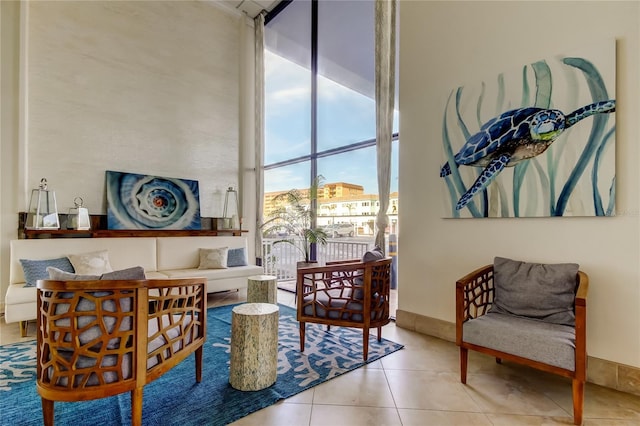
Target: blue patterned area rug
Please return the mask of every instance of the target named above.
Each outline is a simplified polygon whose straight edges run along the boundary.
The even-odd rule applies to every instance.
[[[295,310],[280,304],[278,371],[277,382],[267,389],[251,392],[244,392],[233,389],[228,382],[231,311],[234,305],[208,309],[207,338],[205,345],[202,383],[195,383],[194,356],[190,357],[158,379],[144,386],[143,425],[224,425],[333,378],[362,366],[362,335],[360,330],[337,327],[328,332],[325,326],[307,324],[305,353],[299,352],[299,336]],[[36,353],[35,341],[0,346],[0,425],[42,425],[41,403],[35,387]],[[131,419],[129,392],[112,397],[82,402],[55,402],[55,424],[60,425],[130,425]],[[404,347],[385,339],[379,343],[372,335],[369,342],[368,364]]]

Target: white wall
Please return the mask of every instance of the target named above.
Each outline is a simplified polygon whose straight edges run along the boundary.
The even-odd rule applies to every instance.
[[[251,81],[253,64],[240,58],[245,48],[252,45],[253,31],[239,14],[229,13],[212,2],[192,1],[113,2],[107,1],[6,2],[2,1],[2,149],[0,153],[1,168],[0,277],[0,308],[3,304],[8,278],[8,242],[17,237],[17,213],[27,209],[29,192],[45,176],[56,193],[59,212],[66,212],[76,196],[82,196],[91,214],[106,214],[105,170],[113,170],[199,180],[202,216],[221,216],[226,187],[240,184],[240,95],[241,75]],[[253,143],[252,122],[244,126],[243,143]],[[242,166],[251,169],[250,157]]]
[[[537,262],[577,262],[590,278],[588,309],[588,351],[591,356],[640,368],[640,223],[638,162],[640,158],[638,118],[640,114],[639,98],[640,2],[447,2],[400,1],[400,99],[401,123],[400,165],[401,227],[399,238],[399,310],[455,323],[454,287],[456,279],[476,268],[492,262],[495,255]],[[451,90],[465,83],[566,51],[610,38],[617,40],[617,87],[616,134],[617,216],[611,218],[443,219],[442,181],[438,173],[443,161],[441,128],[445,102]]]

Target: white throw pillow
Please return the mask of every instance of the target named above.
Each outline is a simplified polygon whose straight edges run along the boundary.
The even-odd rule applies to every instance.
[[[223,247],[219,248],[210,249],[200,248],[200,263],[198,269],[227,269],[228,251],[228,247]]]
[[[74,268],[76,274],[85,275],[102,275],[103,273],[112,272],[113,270],[110,264],[107,250],[99,251],[75,255],[67,255]]]

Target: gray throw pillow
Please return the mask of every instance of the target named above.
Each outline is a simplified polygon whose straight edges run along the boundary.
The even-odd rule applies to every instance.
[[[551,323],[571,326],[575,325],[574,303],[579,265],[574,263],[558,264],[544,264],[523,262],[495,256],[494,263],[494,284],[495,292],[491,312],[516,315],[540,320]]]
[[[377,246],[371,250],[366,252],[363,256],[363,262],[370,262],[380,260],[385,258],[384,254],[382,249],[378,246]]]
[[[228,250],[227,265],[228,267],[247,266],[248,264],[247,260],[246,251],[244,247],[240,248],[231,248]]]
[[[364,253],[363,258],[363,262],[372,262],[380,260],[386,258],[382,250],[378,245],[371,250]],[[357,300],[364,300],[364,291],[360,288],[356,288],[353,294],[353,298]],[[364,284],[364,280],[358,277],[354,279],[354,284],[358,286],[362,286]],[[373,282],[373,293],[377,292],[376,291],[376,282]]]
[[[54,267],[49,267],[45,268],[49,276],[48,278],[52,280],[63,281],[77,281],[94,280],[98,280],[100,277],[96,275],[87,275],[77,274],[70,272],[64,271]]]
[[[129,268],[110,272],[102,274],[99,279],[102,280],[142,280],[146,279],[144,268],[139,266]]]

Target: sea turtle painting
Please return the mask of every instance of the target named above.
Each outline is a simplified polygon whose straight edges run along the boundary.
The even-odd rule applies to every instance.
[[[455,165],[484,167],[484,169],[470,188],[461,196],[456,205],[456,210],[463,209],[476,194],[486,188],[505,167],[510,167],[541,154],[567,129],[584,119],[595,114],[611,113],[615,111],[615,100],[607,100],[587,105],[566,115],[561,110],[530,107],[511,110],[491,119],[482,126],[479,132],[471,136],[454,157]],[[447,163],[440,169],[440,176],[444,178],[451,174],[451,164]]]

